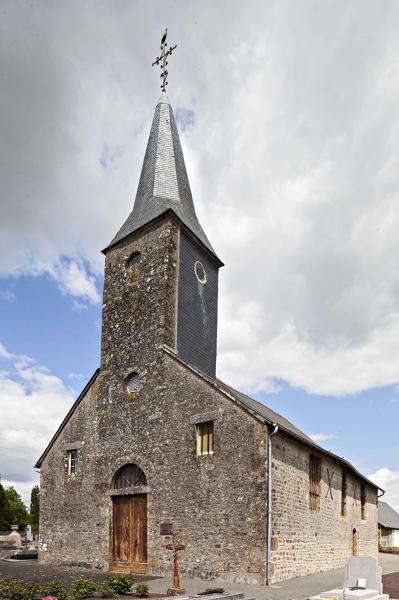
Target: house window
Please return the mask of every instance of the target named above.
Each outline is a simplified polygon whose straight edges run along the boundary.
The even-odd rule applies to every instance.
[[[320,493],[321,471],[321,458],[314,455],[310,455],[309,458],[309,509],[317,511],[320,509]]]
[[[213,454],[213,429],[214,421],[207,421],[196,425],[197,449],[197,455],[206,455]]]
[[[347,475],[345,471],[342,472],[341,494],[341,516],[346,516],[347,512]]]
[[[364,520],[366,519],[366,487],[363,483],[361,486],[361,519]]]
[[[68,474],[76,474],[77,468],[77,449],[73,449],[68,451]]]

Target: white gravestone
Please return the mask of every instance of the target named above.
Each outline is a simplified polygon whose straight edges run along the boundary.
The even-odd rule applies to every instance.
[[[336,589],[323,592],[318,596],[313,597],[309,600],[324,600],[336,598],[340,600],[389,600],[389,596],[382,593],[382,570],[375,558],[371,557],[351,557],[348,561],[345,570],[345,575],[343,588]]]

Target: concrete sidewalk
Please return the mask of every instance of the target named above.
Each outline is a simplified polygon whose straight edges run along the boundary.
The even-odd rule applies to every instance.
[[[227,591],[233,593],[244,593],[247,598],[255,598],[255,600],[304,600],[321,592],[342,586],[344,575],[344,568],[340,568],[303,577],[291,579],[269,587],[263,586],[227,583],[219,581],[207,581],[196,578],[181,577],[181,583],[187,595],[193,595],[210,587],[222,587]],[[383,574],[399,572],[399,555],[379,554],[379,560]],[[160,578],[148,582],[151,592],[165,594],[167,588],[173,582],[167,578]]]

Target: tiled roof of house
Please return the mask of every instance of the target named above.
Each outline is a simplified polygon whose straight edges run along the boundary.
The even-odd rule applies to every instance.
[[[386,502],[380,501],[378,507],[378,521],[380,525],[386,528],[393,529],[399,529],[399,514],[388,504]]]

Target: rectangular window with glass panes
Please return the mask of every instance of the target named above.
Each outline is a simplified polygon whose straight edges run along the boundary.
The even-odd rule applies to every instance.
[[[76,474],[77,470],[77,463],[78,453],[77,449],[73,449],[68,451],[68,474],[73,475],[71,474]]]

